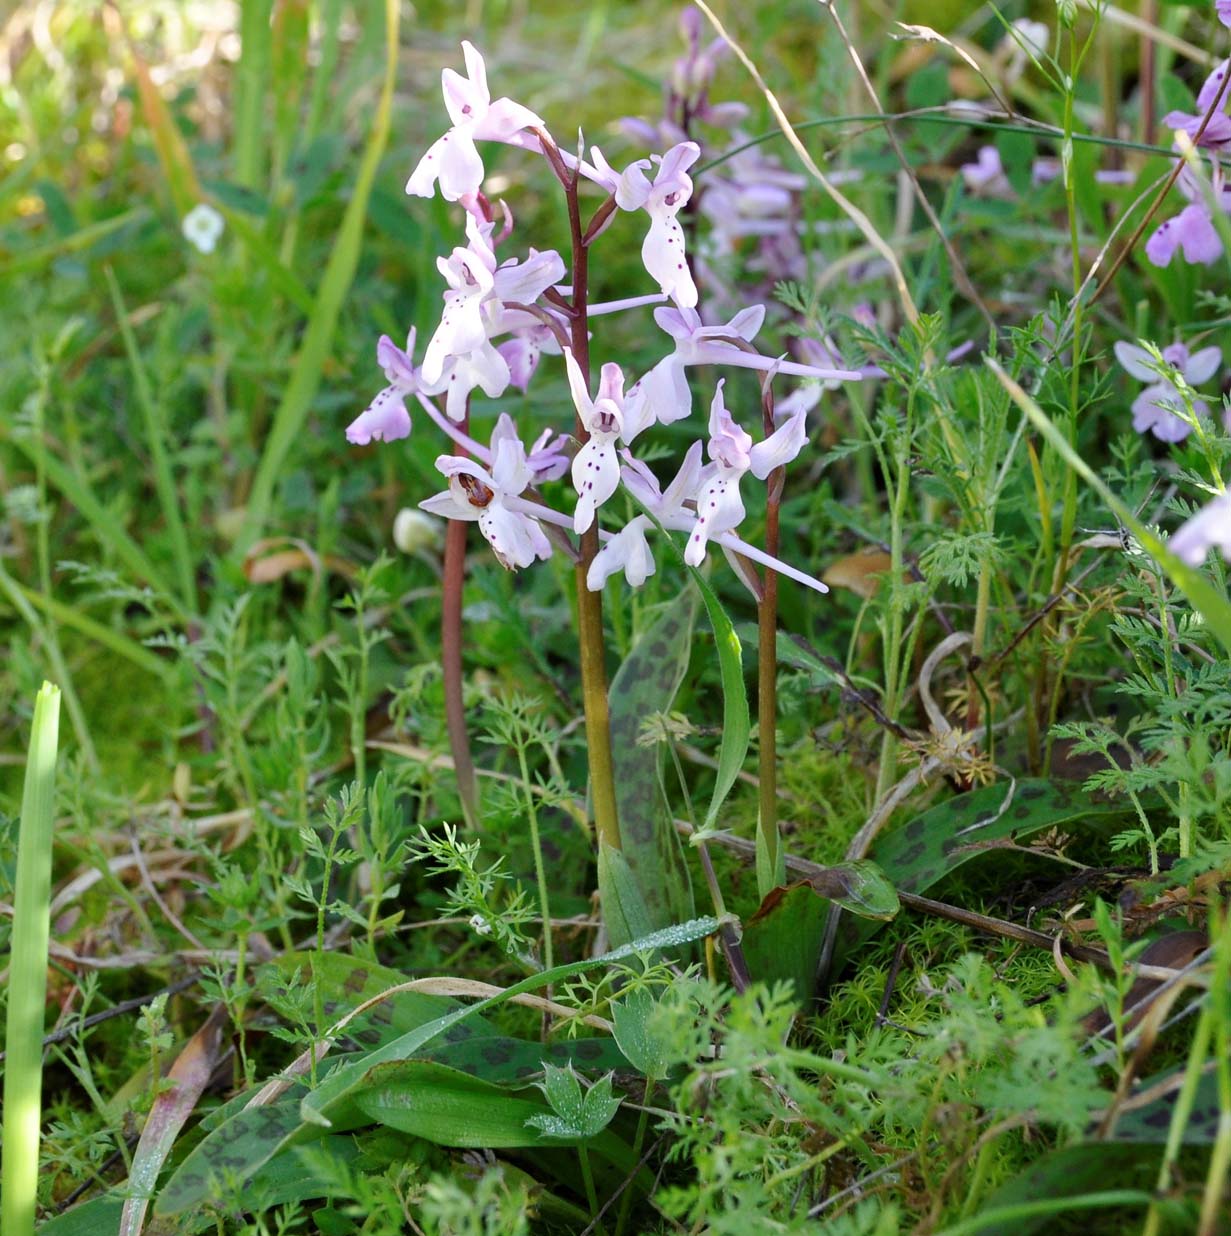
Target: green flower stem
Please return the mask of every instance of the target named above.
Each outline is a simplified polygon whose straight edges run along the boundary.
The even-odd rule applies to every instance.
[[[60,689],[46,682],[36,697],[23,794],[18,844],[5,1043],[3,1134],[0,1144],[0,1229],[8,1236],[31,1236],[34,1231],[40,1144],[42,1059],[48,956],[55,776],[58,741]]]
[[[761,852],[765,859],[764,870],[758,870],[758,893],[763,899],[784,877],[783,856],[777,818],[776,746],[777,616],[777,573],[767,567],[763,577],[762,594],[758,608],[758,762],[759,796],[758,828],[761,840]],[[765,545],[766,553],[776,557],[779,550],[779,522],[781,494],[786,470],[779,467],[768,477]],[[772,411],[766,411],[766,435],[773,431]]]
[[[595,825],[598,845],[621,849],[611,745],[601,594],[587,589],[586,574],[599,548],[597,521],[580,537],[580,554],[575,571],[583,701]],[[577,173],[567,173],[553,144],[547,158],[564,187],[571,234],[573,287],[570,324],[571,350],[588,386],[590,378],[588,322],[588,242],[582,226]],[[583,445],[590,436],[577,415],[574,434]],[[545,151],[552,140],[542,133]]]

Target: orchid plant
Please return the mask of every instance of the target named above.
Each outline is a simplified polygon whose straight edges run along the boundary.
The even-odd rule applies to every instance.
[[[802,363],[763,353],[754,344],[766,318],[764,304],[745,305],[726,321],[707,321],[700,312],[696,264],[679,217],[695,193],[689,172],[701,149],[686,133],[692,119],[732,120],[706,102],[705,92],[722,44],[701,48],[698,29],[688,27],[689,53],[676,68],[673,96],[683,124],[662,126],[674,140],[617,171],[598,147],[566,153],[536,113],[507,97],[492,101],[483,57],[471,43],[462,43],[466,77],[447,67],[441,81],[451,126],[424,154],[406,184],[409,194],[441,197],[460,206],[465,242],[436,260],[445,287],[440,320],[416,366],[414,330],[401,350],[385,335],[377,343],[377,361],[388,383],[345,431],[354,445],[401,440],[411,433],[410,399],[454,445],[435,461],[447,488],[419,503],[423,510],[463,525],[475,523],[503,568],[520,571],[560,551],[576,561],[579,636],[596,831],[600,846],[620,850],[610,752],[600,592],[615,574],[636,588],[657,570],[649,534],[683,533],[687,566],[700,567],[715,544],[738,566],[739,577],[753,589],[772,633],[775,590],[759,584],[750,563],[821,593],[823,582],[740,537],[746,480],[771,483],[767,499],[774,529],[783,468],[808,445],[806,417],[822,389],[862,377],[825,348],[822,363]],[[557,249],[528,249],[523,257],[499,254],[515,233],[512,210],[486,196],[480,142],[501,142],[543,159],[564,194],[571,230],[568,262]],[[694,410],[688,370],[703,367],[754,369],[763,376],[763,398],[756,411],[765,435],[758,442],[726,403],[724,378],[713,389],[706,441],[695,440],[666,488],[638,453],[656,427],[689,420]],[[560,356],[576,414],[573,426],[540,426],[533,435],[501,411],[486,447],[469,434],[477,393],[493,399],[538,379],[543,355]],[[618,210],[649,216],[640,255],[650,289],[606,305],[589,302],[590,251]],[[639,311],[649,304],[667,345],[661,360],[632,381],[619,361],[605,359],[593,388],[591,319],[606,313]],[[810,380],[811,394],[785,401],[779,421],[773,419],[771,384],[783,376]],[[552,505],[539,487],[569,474],[574,495],[571,511]],[[463,536],[447,539],[445,579],[460,589]],[[457,769],[472,768],[464,736],[450,729]],[[622,490],[642,512],[621,524],[615,495]],[[597,189],[596,207],[583,223],[583,190]],[[796,187],[780,175],[770,194]],[[460,692],[460,663],[446,679]],[[460,659],[460,638],[444,643]],[[445,606],[460,621],[460,605]]]

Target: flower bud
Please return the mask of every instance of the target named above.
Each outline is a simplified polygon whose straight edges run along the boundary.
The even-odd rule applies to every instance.
[[[412,554],[438,545],[440,541],[440,522],[421,511],[411,508],[404,508],[398,512],[394,522],[392,537],[397,549],[406,554]]]

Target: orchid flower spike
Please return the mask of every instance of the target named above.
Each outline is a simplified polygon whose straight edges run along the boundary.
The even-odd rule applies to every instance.
[[[697,305],[698,293],[685,257],[684,234],[676,216],[692,195],[693,183],[686,170],[700,157],[700,148],[695,142],[685,141],[674,146],[662,156],[650,156],[659,166],[652,184],[642,170],[651,164],[646,160],[635,161],[620,174],[615,173],[596,147],[592,151],[598,181],[614,195],[617,205],[624,211],[646,210],[652,223],[642,245],[642,260],[648,273],[659,283],[662,292],[685,309]]]
[[[1185,405],[1173,383],[1168,380],[1151,354],[1139,346],[1120,341],[1114,345],[1115,354],[1121,366],[1133,377],[1148,384],[1133,403],[1133,428],[1140,433],[1151,432],[1160,440],[1172,443],[1183,441],[1191,431],[1191,424],[1185,415]],[[1214,345],[1190,354],[1184,343],[1174,343],[1162,351],[1163,361],[1178,371],[1186,384],[1193,387],[1203,384],[1213,376],[1222,362],[1221,349]],[[1209,416],[1209,407],[1203,400],[1193,400],[1193,412],[1199,416]]]
[[[723,394],[724,381],[720,379],[711,406],[708,451],[714,469],[703,483],[696,497],[697,519],[684,554],[688,565],[699,566],[706,554],[707,542],[720,534],[733,531],[743,520],[746,512],[739,492],[740,481],[745,472],[751,471],[756,478],[764,480],[777,468],[794,459],[806,443],[805,413],[796,413],[765,440],[754,445],[751,437],[733,419],[725,406]]]
[[[1194,114],[1175,110],[1163,117],[1163,122],[1169,129],[1184,131],[1196,146],[1224,151],[1231,147],[1231,116],[1227,116],[1227,108],[1231,100],[1231,90],[1224,92],[1223,87],[1231,67],[1231,60],[1222,60],[1207,77],[1197,97]],[[1223,96],[1219,110],[1212,114],[1199,140],[1197,134],[1206,116],[1221,92]]]
[[[597,509],[613,494],[619,483],[620,472],[615,443],[623,434],[625,420],[624,411],[623,373],[619,365],[608,362],[601,367],[598,397],[592,400],[583,374],[570,348],[564,354],[570,388],[578,416],[589,437],[573,460],[571,474],[578,498],[574,516],[574,530],[579,534],[588,530],[594,521]]]
[[[412,327],[408,335],[405,350],[399,349],[387,335],[382,335],[377,345],[377,359],[389,384],[377,394],[368,407],[346,429],[346,439],[354,445],[366,445],[374,441],[389,442],[408,437],[411,432],[411,419],[404,401],[408,395],[438,393],[440,388],[427,383],[412,361],[417,331]]]
[[[1150,237],[1145,246],[1146,256],[1153,265],[1163,267],[1168,265],[1178,247],[1187,261],[1194,264],[1212,265],[1222,253],[1222,243],[1205,199],[1200,182],[1190,167],[1184,166],[1177,180],[1177,186],[1190,203],[1177,215],[1161,224]],[[1214,166],[1210,175],[1214,201],[1224,213],[1231,213],[1231,189],[1225,187],[1221,168]]]
[[[1227,561],[1231,563],[1231,491],[1224,491],[1182,525],[1171,537],[1168,546],[1173,553],[1190,566],[1199,566],[1205,559],[1210,548],[1218,548]]]
[[[524,137],[524,130],[534,127],[545,128],[544,122],[537,114],[507,98],[491,101],[483,57],[468,41],[462,42],[468,77],[463,77],[451,68],[442,70],[442,85],[445,102],[453,127],[434,143],[423,156],[407,182],[406,193],[431,198],[437,181],[445,201],[458,201],[478,192],[484,178],[484,165],[475,145],[476,140],[487,140],[538,148],[537,139]]]
[[[525,511],[517,499],[534,478],[525,449],[508,414],[501,414],[491,436],[492,463],[489,471],[467,457],[442,455],[436,459],[436,466],[448,480],[448,489],[419,503],[421,510],[450,519],[476,521],[500,563],[507,569],[523,568],[550,556],[551,546],[538,521]]]

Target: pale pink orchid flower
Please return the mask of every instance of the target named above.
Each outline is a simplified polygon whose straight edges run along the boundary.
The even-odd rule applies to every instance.
[[[990,197],[1011,197],[1013,192],[1004,170],[1000,154],[995,146],[985,145],[979,149],[976,161],[962,165],[960,171],[964,184],[973,192]]]
[[[1189,566],[1198,566],[1203,563],[1210,548],[1218,548],[1226,560],[1231,562],[1231,491],[1224,491],[1184,523],[1171,537],[1168,546],[1172,552]]]
[[[571,349],[565,349],[564,354],[571,393],[579,418],[589,437],[573,460],[571,474],[578,497],[574,515],[574,531],[580,534],[588,530],[594,521],[598,507],[610,498],[619,484],[620,472],[615,442],[623,436],[625,420],[624,409],[623,373],[619,365],[609,362],[601,367],[598,397],[591,399],[585,379]]]
[[[695,142],[685,141],[674,146],[663,155],[635,161],[621,173],[615,173],[598,148],[592,148],[594,179],[612,193],[619,208],[626,211],[644,210],[650,215],[650,228],[642,245],[642,261],[647,271],[659,284],[661,291],[681,307],[692,308],[697,304],[698,293],[686,260],[683,230],[676,216],[692,195],[693,183],[686,170],[700,157],[700,148]],[[644,171],[653,162],[659,165],[652,183]]]
[[[518,378],[528,379],[538,358],[497,349],[491,338],[530,325],[533,319],[522,310],[506,310],[505,303],[531,304],[565,274],[564,262],[554,250],[539,252],[532,249],[524,263],[513,258],[498,266],[490,241],[492,223],[481,223],[468,214],[466,228],[470,243],[466,248],[456,247],[448,259],[438,258],[438,268],[449,284],[442,318],[425,351],[423,375],[446,391],[448,415],[456,421],[464,417],[467,397],[477,385],[490,397],[499,397],[513,378],[509,361],[519,364]]]
[[[435,464],[448,480],[448,489],[419,503],[420,509],[450,519],[476,521],[498,560],[507,569],[523,568],[550,556],[551,546],[540,524],[526,509],[529,504],[519,501],[519,497],[535,478],[523,444],[510,417],[502,413],[492,433],[490,469],[467,457],[440,455]]]
[[[684,509],[684,504],[695,497],[702,477],[702,445],[699,441],[692,444],[676,476],[662,491],[656,477],[644,463],[636,459],[626,450],[622,452],[625,462],[620,472],[622,483],[631,495],[664,526],[690,528],[695,521]],[[598,592],[612,575],[623,572],[630,586],[639,587],[657,569],[645,536],[653,523],[645,514],[639,514],[602,546],[587,572],[587,588]]]
[[[723,391],[724,381],[720,379],[711,405],[708,451],[714,469],[703,480],[696,497],[697,521],[690,535],[684,557],[687,564],[696,567],[704,560],[708,541],[735,529],[745,518],[745,510],[739,491],[741,478],[747,471],[763,481],[777,468],[794,459],[806,443],[806,415],[801,412],[793,416],[761,442],[754,444],[751,436],[736,423],[725,406]]]
[[[408,336],[405,350],[398,348],[387,335],[382,335],[377,345],[377,359],[389,384],[377,394],[368,407],[346,429],[346,439],[354,445],[366,445],[372,442],[390,442],[408,437],[411,432],[411,419],[405,405],[406,396],[438,393],[439,388],[427,383],[413,361],[416,331],[412,326]]]
[[[442,71],[442,85],[445,105],[454,126],[434,143],[422,157],[407,182],[406,193],[431,198],[438,181],[442,197],[448,201],[463,200],[477,193],[484,178],[484,166],[475,144],[476,140],[487,140],[539,149],[538,139],[523,132],[529,128],[545,128],[544,121],[533,111],[507,98],[491,101],[483,57],[468,41],[461,43],[468,73],[465,78],[449,67]]]
[[[1114,352],[1121,366],[1133,377],[1148,384],[1132,405],[1134,429],[1140,433],[1151,432],[1160,440],[1175,444],[1187,437],[1192,427],[1185,414],[1184,402],[1175,387],[1160,370],[1159,364],[1146,349],[1120,340],[1114,346]],[[1207,382],[1223,362],[1221,349],[1214,345],[1190,354],[1184,343],[1174,343],[1161,352],[1164,363],[1176,369],[1188,386],[1195,387]],[[1209,416],[1209,407],[1203,400],[1193,400],[1193,412],[1198,416]]]

